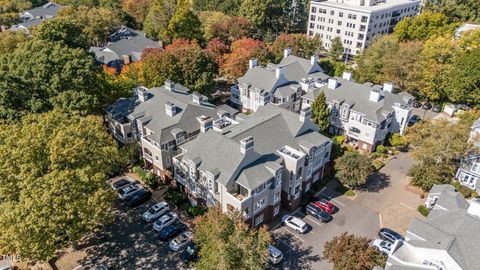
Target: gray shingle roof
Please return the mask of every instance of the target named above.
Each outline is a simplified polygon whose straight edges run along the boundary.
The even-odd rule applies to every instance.
[[[382,90],[383,96],[378,102],[370,101],[370,91],[373,89],[380,89],[382,86],[367,84],[360,84],[353,81],[345,80],[341,78],[335,77],[338,83],[337,89],[330,89],[327,85],[309,92],[302,97],[313,101],[322,90],[325,94],[327,102],[337,102],[343,104],[351,105],[351,110],[364,114],[366,118],[377,123],[381,123],[389,113],[394,112],[393,106],[396,102],[401,105],[405,105],[414,97],[409,94],[404,92],[397,94],[392,93]]]
[[[91,47],[90,50],[95,53],[97,61],[106,64],[118,60],[123,61],[123,55],[130,55],[133,61],[141,60],[141,55],[144,49],[149,48],[161,48],[159,43],[151,39],[147,38],[144,32],[123,26],[110,36],[110,41],[103,47]]]
[[[113,114],[121,113],[125,116],[131,115],[138,119],[143,123],[145,127],[154,132],[150,137],[157,142],[161,143],[165,143],[174,139],[172,133],[173,129],[177,128],[189,133],[199,130],[200,126],[197,117],[202,115],[209,116],[213,118],[218,118],[217,113],[217,109],[213,105],[206,103],[202,105],[194,104],[192,97],[188,89],[179,84],[175,84],[175,91],[169,91],[164,86],[151,88],[147,91],[149,98],[144,102],[140,102],[135,96],[127,99],[123,98],[109,106],[106,111]],[[168,101],[178,107],[177,112],[174,116],[167,115],[165,105]]]
[[[56,16],[58,12],[62,7],[61,5],[55,3],[49,2],[42,6],[38,7],[22,12],[22,14],[26,13],[30,14],[35,18],[40,18],[38,17],[44,18],[48,17],[52,18]]]
[[[472,129],[479,128],[480,128],[480,118],[479,118],[475,120],[471,127]]]

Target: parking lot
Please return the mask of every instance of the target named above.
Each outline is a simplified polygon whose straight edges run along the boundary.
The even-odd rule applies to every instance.
[[[331,199],[332,203],[338,207],[339,211],[333,214],[333,220],[327,223],[322,223],[318,220],[310,215],[306,215],[303,209],[296,210],[293,215],[301,219],[311,226],[310,230],[305,234],[299,234],[288,227],[279,224],[272,230],[274,243],[284,254],[284,260],[278,265],[271,268],[276,269],[333,269],[331,264],[321,259],[324,243],[330,240],[335,236],[339,235],[344,232],[348,232],[360,236],[364,236],[372,239],[376,238],[378,232],[380,228],[379,221],[377,213],[363,206],[331,189],[327,188],[320,192],[319,196]]]

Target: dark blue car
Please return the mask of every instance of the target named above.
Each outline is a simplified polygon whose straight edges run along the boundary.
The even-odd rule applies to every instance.
[[[189,264],[194,261],[198,260],[198,250],[197,246],[193,243],[192,243],[188,245],[182,253],[180,253],[180,257],[183,262],[188,265]]]
[[[180,222],[176,222],[170,225],[169,225],[161,230],[159,236],[161,241],[167,241],[174,238],[175,237],[187,229],[186,225]]]

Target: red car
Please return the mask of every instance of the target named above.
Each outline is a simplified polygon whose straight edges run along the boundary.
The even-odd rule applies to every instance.
[[[336,206],[334,205],[329,201],[324,199],[320,199],[319,201],[315,201],[314,204],[318,206],[320,208],[326,212],[330,214],[333,214],[336,210]]]

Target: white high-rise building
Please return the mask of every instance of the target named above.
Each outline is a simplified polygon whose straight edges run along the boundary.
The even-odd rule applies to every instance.
[[[309,20],[307,34],[312,37],[318,34],[322,41],[326,49],[330,49],[332,40],[338,36],[341,38],[345,52],[351,55],[355,55],[361,53],[373,40],[374,36],[384,34],[390,33],[393,29],[398,21],[407,16],[415,16],[418,12],[422,0],[328,0],[326,1],[314,0],[310,2]]]

